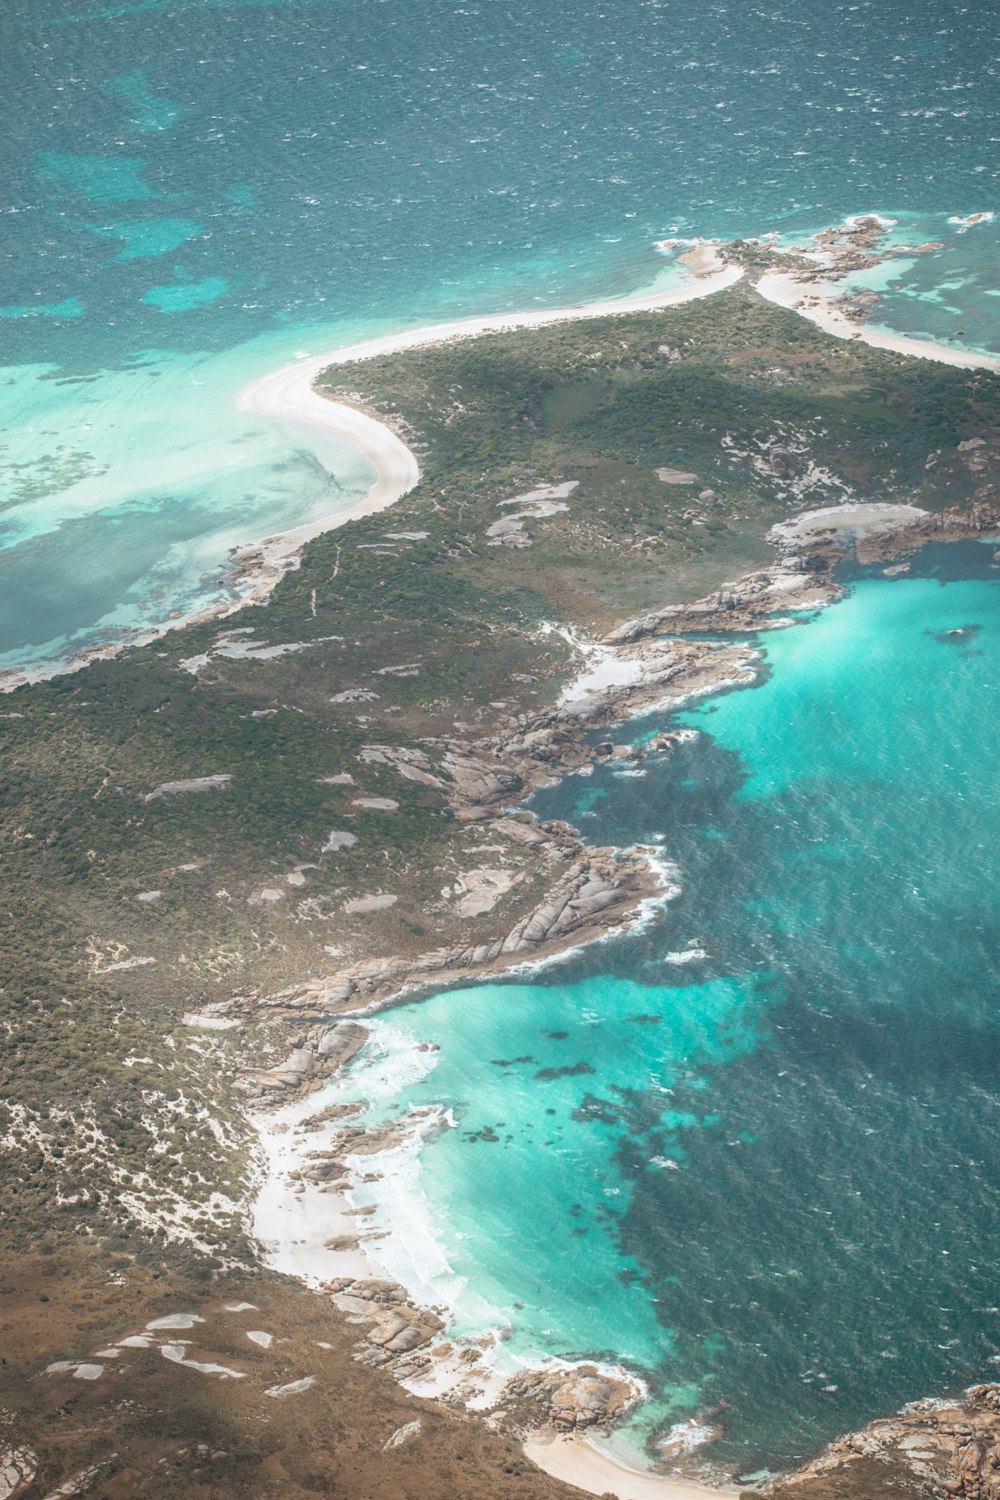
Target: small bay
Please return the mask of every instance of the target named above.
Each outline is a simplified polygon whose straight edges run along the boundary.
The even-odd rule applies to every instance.
[[[691,705],[673,718],[700,735],[632,774],[605,769],[535,796],[538,815],[568,817],[600,843],[659,840],[680,867],[684,891],[643,931],[605,942],[528,977],[455,991],[399,1009],[375,1027],[377,1057],[426,1041],[441,1050],[381,1111],[432,1105],[451,1114],[400,1174],[369,1190],[387,1226],[418,1222],[436,1245],[436,1281],[421,1294],[451,1303],[459,1332],[509,1322],[511,1352],[621,1360],[645,1376],[652,1398],[632,1434],[711,1412],[726,1433],[709,1455],[743,1471],[788,1465],[838,1434],[910,1399],[990,1378],[1000,1346],[992,1251],[1000,1225],[994,1142],[1000,1111],[1000,916],[993,877],[1000,826],[991,706],[1000,690],[1000,596],[989,543],[927,549],[902,577],[858,576],[848,598],[803,625],[759,637],[767,664],[758,686]],[[636,738],[664,726],[662,714],[628,730]],[[351,1083],[365,1094],[364,1055]]]

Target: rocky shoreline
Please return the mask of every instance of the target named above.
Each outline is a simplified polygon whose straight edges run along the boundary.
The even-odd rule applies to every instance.
[[[884,248],[882,244],[894,223],[875,214],[848,217],[842,224],[817,232],[807,244],[795,246],[789,251],[777,251],[768,239],[752,241],[754,245],[769,246],[782,261],[794,258],[794,268],[788,274],[797,284],[820,287],[843,280],[854,273],[871,269],[894,259],[932,254],[943,249],[943,242],[935,241]],[[844,319],[859,326],[869,321],[880,304],[880,294],[871,291],[851,292],[832,299],[818,290],[816,296],[803,298],[802,311],[811,305],[828,302]]]
[[[247,1093],[258,1108],[298,1096],[343,1064],[341,1044],[332,1040],[338,1017],[370,1015],[427,990],[495,975],[601,938],[640,918],[644,904],[669,898],[675,875],[659,848],[590,848],[565,822],[539,822],[515,804],[567,774],[586,773],[590,765],[668,754],[683,734],[661,733],[643,746],[596,739],[597,733],[659,708],[668,711],[687,699],[754,682],[759,655],[747,641],[688,640],[684,633],[736,635],[792,626],[796,615],[833,604],[844,593],[833,572],[850,550],[863,565],[893,564],[929,543],[965,540],[1000,530],[1000,493],[985,485],[968,506],[928,513],[909,506],[850,505],[806,513],[772,529],[777,561],[704,598],[640,616],[615,627],[601,644],[611,683],[578,696],[571,684],[555,707],[503,718],[483,737],[451,740],[444,746],[450,809],[458,821],[481,823],[532,849],[547,871],[547,893],[529,914],[488,942],[434,949],[417,956],[370,959],[252,1001],[238,997],[212,1008],[212,1016],[294,1022],[297,1041],[280,1068],[246,1074]],[[418,754],[374,747],[385,756]],[[410,775],[429,775],[418,765],[407,765]]]
[[[834,316],[830,331],[859,337],[881,302],[879,293],[865,291],[832,297],[822,289],[853,274],[901,257],[930,254],[942,249],[942,241],[882,248],[893,221],[871,214],[848,217],[842,224],[817,232],[808,243],[787,249],[776,246],[777,234],[733,241],[665,239],[653,247],[676,256],[692,275],[691,285],[674,292],[634,296],[603,304],[476,320],[424,330],[312,357],[266,377],[239,397],[241,406],[254,407],[256,386],[267,387],[285,372],[292,372],[295,385],[312,394],[310,376],[331,365],[381,352],[390,345],[403,348],[484,331],[606,315],[638,308],[658,308],[708,295],[751,272],[759,292],[770,298],[764,283],[776,279],[796,288],[795,309],[825,326],[820,315],[825,309]],[[392,502],[380,493],[315,523],[266,536],[230,548],[227,563],[220,564],[220,579],[232,596],[188,613],[177,609],[160,625],[138,624],[122,628],[111,638],[72,652],[67,658],[34,668],[0,668],[0,693],[119,656],[130,648],[150,644],[172,628],[224,620],[247,606],[265,604],[284,575],[299,565],[303,546],[312,536]],[[401,441],[381,420],[353,407],[340,406],[347,418],[378,427],[394,444]],[[993,356],[971,355],[960,363],[994,369],[999,363]],[[417,481],[417,462],[409,452],[412,468],[396,488],[402,494]],[[969,215],[963,222],[967,228],[993,218],[989,213]],[[338,430],[330,418],[336,404],[325,400],[328,411],[319,424]],[[301,420],[317,420],[290,406],[282,414]],[[935,358],[933,344],[913,350]],[[358,446],[357,434],[341,433],[343,439]],[[958,330],[949,340],[964,338],[966,330]],[[286,396],[278,381],[279,407]],[[941,348],[936,357],[945,358],[952,352]],[[267,402],[259,409],[273,415]]]
[[[606,685],[581,692],[571,683],[555,706],[534,713],[501,717],[484,735],[448,741],[441,764],[449,777],[449,805],[456,820],[488,825],[529,848],[547,872],[547,893],[528,915],[487,942],[437,949],[415,956],[372,959],[251,1002],[240,997],[212,1009],[212,1021],[260,1020],[288,1046],[279,1066],[245,1072],[244,1086],[264,1136],[275,1109],[302,1102],[355,1057],[369,1036],[364,1019],[423,992],[531,965],[633,925],[677,889],[659,848],[589,848],[566,823],[537,821],[516,804],[535,790],[599,764],[668,754],[685,732],[667,731],[640,747],[599,737],[600,732],[656,708],[672,708],[687,698],[754,682],[760,659],[750,643],[725,637],[793,625],[795,613],[823,608],[843,594],[834,569],[849,552],[866,564],[888,563],[892,572],[906,570],[902,558],[929,542],[968,539],[1000,529],[1000,496],[985,486],[967,507],[932,514],[909,506],[849,505],[801,515],[772,529],[776,562],[701,600],[644,615],[619,625],[597,646]],[[490,1362],[499,1340],[493,1333],[463,1346],[448,1338],[443,1309],[418,1307],[401,1286],[356,1265],[373,1235],[364,1228],[365,1209],[341,1208],[350,1220],[347,1232],[327,1239],[325,1249],[355,1257],[348,1272],[319,1281],[345,1315],[366,1326],[357,1354],[365,1363],[385,1367],[412,1391],[497,1413],[508,1430],[521,1434],[543,1423],[560,1432],[607,1427],[642,1397],[642,1389],[625,1374],[592,1366],[546,1368],[512,1377]],[[353,1123],[351,1106],[301,1118],[299,1154],[284,1186],[289,1193],[321,1192],[330,1211],[358,1175],[376,1166],[378,1154],[437,1124],[423,1119],[398,1122],[388,1134]],[[958,1489],[949,1493],[990,1500],[1000,1489]],[[575,684],[594,680],[586,659]],[[411,775],[430,776],[420,764],[407,764]],[[693,631],[713,639],[686,639]]]
[[[984,1384],[971,1387],[960,1396],[949,1400],[923,1400],[909,1404],[898,1413],[832,1443],[814,1462],[770,1485],[766,1492],[789,1500],[814,1494],[844,1495],[901,1494],[948,1497],[954,1500],[1000,1500],[1000,1384]],[[857,1480],[860,1488],[816,1489],[832,1478],[845,1486]]]

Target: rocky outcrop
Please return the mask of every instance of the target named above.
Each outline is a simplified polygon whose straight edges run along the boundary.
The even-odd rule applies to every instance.
[[[31,1483],[38,1469],[38,1461],[34,1453],[26,1446],[6,1445],[0,1448],[0,1500],[15,1500],[25,1492]]]
[[[536,850],[554,872],[546,895],[512,925],[465,943],[435,948],[418,956],[371,959],[251,1002],[235,997],[225,1010],[235,1016],[262,1013],[299,1022],[287,1055],[277,1066],[247,1072],[246,1087],[257,1103],[292,1097],[338,1069],[361,1046],[365,1030],[330,1024],[335,1016],[374,1009],[401,993],[485,974],[593,937],[628,920],[641,900],[665,888],[647,849],[587,849],[568,825],[536,822],[510,805],[539,786],[553,785],[563,774],[607,761],[635,762],[671,750],[685,735],[667,732],[641,746],[597,739],[593,731],[671,699],[754,679],[753,657],[744,645],[684,640],[683,632],[758,629],[786,622],[778,613],[826,604],[840,594],[830,569],[852,546],[863,563],[886,560],[917,549],[926,542],[986,534],[1000,529],[1000,489],[982,486],[966,507],[896,516],[851,532],[834,525],[809,529],[808,544],[793,530],[777,528],[772,538],[780,554],[774,566],[748,575],[710,596],[628,620],[611,632],[600,648],[614,663],[610,687],[586,691],[548,708],[507,718],[481,740],[448,744],[435,763],[425,751],[378,745],[364,746],[362,760],[386,764],[447,790],[452,811],[461,822],[490,822],[497,833]]]
[[[398,1366],[405,1360],[408,1374],[413,1375],[416,1363],[411,1357],[427,1347],[444,1327],[442,1319],[433,1311],[416,1307],[408,1301],[404,1290],[395,1283],[385,1280],[340,1278],[327,1286],[338,1306],[353,1317],[371,1321],[358,1356],[363,1362],[373,1366]]]
[[[589,1364],[566,1370],[532,1372],[508,1382],[503,1397],[521,1402],[522,1410],[535,1408],[535,1420],[542,1419],[557,1430],[565,1432],[606,1425],[618,1419],[638,1398],[640,1390],[627,1381]]]
[[[830,1445],[819,1458],[802,1469],[772,1483],[767,1492],[784,1500],[808,1500],[829,1495],[859,1496],[873,1494],[871,1475],[882,1478],[878,1493],[952,1498],[956,1500],[1000,1500],[1000,1385],[986,1384],[972,1387],[955,1401],[925,1400],[904,1407],[897,1415],[874,1422],[862,1431],[843,1438]],[[866,1488],[855,1488],[855,1479]]]
[[[873,214],[851,218],[841,225],[822,231],[814,236],[810,245],[797,248],[798,257],[809,257],[803,265],[801,258],[796,264],[796,280],[807,282],[821,282],[840,279],[851,273],[870,269],[898,256],[929,254],[941,248],[941,242],[926,242],[917,246],[893,246],[887,249],[878,248],[888,232],[888,224]]]
[[[498,801],[509,801],[517,795],[523,784],[515,772],[500,763],[451,750],[444,755],[443,766],[451,778],[454,798],[460,805],[487,806]]]
[[[769,538],[781,552],[782,566],[789,571],[807,569],[814,574],[829,570],[851,550],[864,566],[912,554],[928,543],[957,541],[995,532],[1000,523],[1000,486],[986,483],[974,491],[967,504],[938,511],[925,511],[910,505],[863,506],[809,513],[773,528]],[[863,511],[863,523],[854,529],[843,524],[845,517]],[[810,523],[806,534],[802,530],[803,523]],[[820,524],[830,515],[829,526]],[[809,552],[799,550],[807,543]]]
[[[246,1091],[256,1099],[286,1099],[315,1086],[324,1078],[337,1071],[354,1057],[367,1039],[368,1031],[364,1026],[348,1022],[335,1024],[315,1024],[296,1029],[293,1042],[286,1056],[272,1067],[246,1070],[244,1076]],[[236,999],[227,1010],[247,1003]],[[253,1009],[269,1001],[253,1000]]]
[[[649,860],[649,850],[637,848],[628,850],[598,849],[570,861],[542,900],[513,927],[488,941],[433,950],[415,958],[372,959],[346,968],[331,978],[305,982],[267,997],[232,1001],[226,1009],[228,1014],[268,1014],[271,1019],[313,1023],[296,1026],[288,1055],[274,1067],[245,1070],[243,1087],[256,1104],[267,1105],[295,1097],[338,1070],[359,1050],[367,1034],[363,1025],[332,1019],[339,1013],[378,1009],[384,1002],[405,992],[485,973],[621,924],[633,914],[637,902],[665,888]],[[561,839],[542,834],[542,840],[572,853],[580,846],[566,834]]]
[[[762,629],[775,622],[770,618],[775,612],[817,607],[838,598],[843,591],[826,576],[828,561],[822,549],[818,549],[807,567],[800,556],[791,551],[772,568],[750,574],[712,594],[682,605],[668,607],[624,622],[607,637],[610,643],[622,645],[641,641],[648,636],[693,631]],[[672,645],[676,651],[684,643],[673,641]]]

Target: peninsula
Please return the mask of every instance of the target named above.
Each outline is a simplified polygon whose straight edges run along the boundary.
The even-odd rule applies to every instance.
[[[565,822],[536,820],[524,800],[593,765],[673,754],[675,730],[637,750],[621,727],[629,715],[756,678],[755,633],[836,600],[844,555],[892,566],[924,542],[990,535],[1000,522],[1000,380],[991,370],[930,361],[829,334],[776,302],[770,251],[749,249],[740,265],[701,259],[694,297],[453,329],[443,343],[420,330],[386,352],[365,348],[305,362],[254,386],[243,399],[256,411],[327,422],[372,459],[377,481],[357,513],[315,536],[293,534],[246,549],[236,562],[258,581],[257,597],[226,618],[196,621],[124,654],[7,694],[0,707],[8,791],[0,814],[5,882],[3,1014],[12,1064],[2,1104],[6,1329],[4,1493],[151,1493],[307,1493],[570,1496],[565,1480],[598,1493],[688,1495],[705,1475],[640,1480],[581,1450],[576,1434],[614,1417],[635,1395],[626,1371],[540,1368],[500,1400],[487,1350],[462,1348],[438,1316],[384,1277],[349,1196],[351,1174],[394,1142],[358,1131],[349,1112],[319,1112],[309,1096],[365,1045],[365,1017],[399,999],[550,956],[646,918],[682,878],[666,849],[594,847]],[[847,1496],[857,1456],[902,1493],[933,1494],[943,1475],[973,1473],[962,1433],[976,1428],[980,1469],[996,1443],[994,1398],[985,1387],[967,1411],[953,1410],[923,1474],[910,1465],[909,1426],[845,1452]],[[829,1465],[777,1489],[800,1500],[829,1495]],[[468,1417],[468,1404],[497,1412],[489,1427]]]

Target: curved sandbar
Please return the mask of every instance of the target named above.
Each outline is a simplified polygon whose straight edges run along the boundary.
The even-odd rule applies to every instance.
[[[384,510],[418,484],[420,473],[415,455],[388,426],[347,405],[324,398],[312,384],[325,368],[481,334],[638,311],[657,310],[705,297],[736,283],[745,274],[738,266],[725,266],[714,247],[704,246],[688,255],[692,281],[678,288],[649,291],[611,300],[559,308],[467,318],[374,338],[292,362],[258,379],[239,394],[236,406],[274,419],[302,421],[320,427],[354,448],[374,468],[375,480],[363,499],[306,525],[269,536],[236,552],[238,562],[253,553],[253,573],[263,564],[271,587],[276,580],[272,575],[276,566],[288,563],[305,541],[352,520]]]
[[[800,281],[794,272],[768,272],[755,283],[755,288],[765,299],[805,317],[825,332],[838,338],[862,341],[875,348],[936,361],[961,368],[1000,371],[1000,356],[900,334],[862,324],[848,317],[835,304],[830,295],[818,291],[815,283]]]

